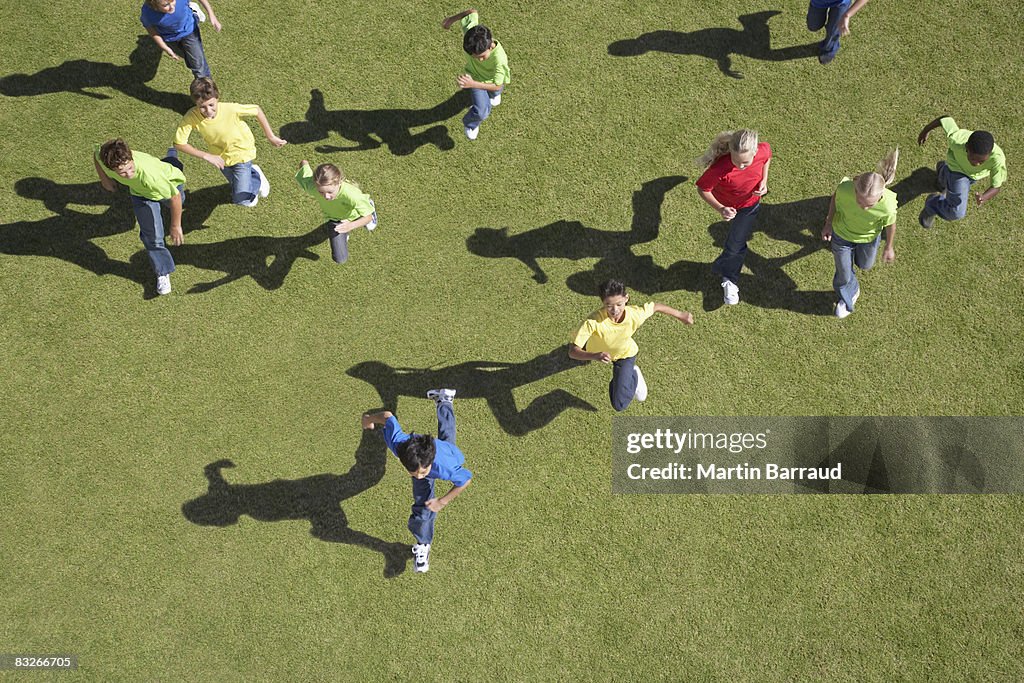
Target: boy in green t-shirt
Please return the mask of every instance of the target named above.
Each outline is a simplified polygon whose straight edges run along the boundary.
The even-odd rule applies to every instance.
[[[140,230],[140,238],[146,249],[157,278],[156,287],[158,296],[171,293],[170,275],[175,269],[174,261],[164,242],[165,232],[160,206],[166,204],[170,209],[170,236],[172,244],[179,246],[184,242],[181,219],[184,196],[183,185],[185,181],[182,164],[174,148],[169,149],[166,157],[161,160],[147,154],[131,150],[123,139],[118,138],[96,146],[94,150],[94,165],[102,187],[111,193],[117,190],[114,181],[128,187],[133,208]]]
[[[971,184],[983,178],[991,176],[991,186],[986,192],[976,194],[976,201],[979,206],[998,194],[1007,177],[1004,153],[988,131],[972,131],[959,128],[951,116],[942,116],[929,123],[919,134],[918,143],[923,146],[932,130],[941,126],[947,136],[947,155],[945,161],[940,161],[936,166],[939,188],[943,191],[929,196],[919,216],[919,223],[925,228],[933,228],[936,215],[948,221],[960,220],[966,216]]]
[[[469,90],[473,103],[463,119],[465,136],[474,141],[478,135],[480,123],[488,117],[492,107],[500,105],[503,89],[511,81],[507,56],[501,44],[495,41],[489,29],[479,24],[478,10],[469,9],[457,14],[446,17],[441,25],[446,31],[458,20],[463,32],[463,49],[469,56],[466,63],[466,72],[457,77],[459,87]]]

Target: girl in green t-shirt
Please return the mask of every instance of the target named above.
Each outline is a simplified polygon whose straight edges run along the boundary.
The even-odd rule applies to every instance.
[[[899,154],[898,147],[878,164],[876,172],[860,174],[852,180],[845,177],[832,197],[822,233],[822,240],[830,241],[835,263],[833,287],[838,297],[834,314],[839,318],[844,318],[852,312],[861,290],[852,266],[868,271],[874,265],[883,229],[886,235],[886,243],[882,259],[888,263],[895,260],[894,244],[897,203],[896,194],[885,187],[893,182]]]

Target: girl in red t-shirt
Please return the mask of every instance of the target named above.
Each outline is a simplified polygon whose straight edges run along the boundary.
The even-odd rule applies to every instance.
[[[724,250],[712,265],[712,271],[721,277],[725,304],[739,303],[738,281],[747,249],[746,245],[753,231],[754,223],[760,204],[760,198],[767,193],[767,181],[772,152],[768,143],[758,143],[758,132],[748,129],[720,132],[697,163],[706,169],[696,184],[700,196],[727,221],[731,223]]]

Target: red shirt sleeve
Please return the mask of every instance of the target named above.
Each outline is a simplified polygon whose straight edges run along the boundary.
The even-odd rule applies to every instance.
[[[723,175],[723,160],[728,160],[731,165],[731,160],[727,155],[723,155],[709,166],[697,181],[696,186],[701,190],[707,192],[712,191],[720,181]]]

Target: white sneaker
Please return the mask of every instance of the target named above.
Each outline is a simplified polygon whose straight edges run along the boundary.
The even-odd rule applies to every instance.
[[[474,140],[477,138],[479,130],[479,126],[474,128],[464,127],[464,131],[466,136],[469,140]]]
[[[739,303],[739,289],[735,284],[728,280],[722,281],[722,286],[724,290],[724,303],[730,305],[734,305]]]
[[[414,571],[417,573],[426,573],[429,569],[429,555],[431,544],[420,544],[418,543],[412,546],[412,552],[414,556]]]
[[[489,95],[490,103],[492,107],[500,106],[501,102],[501,97],[502,93],[500,91],[495,95]]]
[[[446,401],[451,403],[456,395],[456,390],[445,388],[439,389],[429,390],[426,394],[427,398],[436,402]]]
[[[256,171],[260,179],[260,186],[258,192],[260,197],[266,198],[270,192],[270,185],[269,181],[258,165],[253,164],[252,169]]]
[[[839,300],[836,305],[835,310],[835,314],[837,318],[842,319],[848,316],[852,313],[848,308],[843,300]],[[860,294],[859,288],[852,298],[853,303],[856,304]]]
[[[200,23],[205,23],[207,19],[206,15],[199,4],[200,3],[194,2],[189,2],[189,6],[191,10],[195,13]]]
[[[634,366],[635,373],[637,378],[637,383],[634,398],[639,401],[645,401],[648,395],[648,387],[639,366]]]
[[[373,210],[372,216],[370,222],[366,224],[366,228],[369,232],[375,230],[378,224],[378,220],[377,215],[375,208],[375,204],[371,198],[370,203]]]
[[[157,276],[156,286],[157,294],[160,295],[165,295],[171,293],[172,290],[169,275]]]

